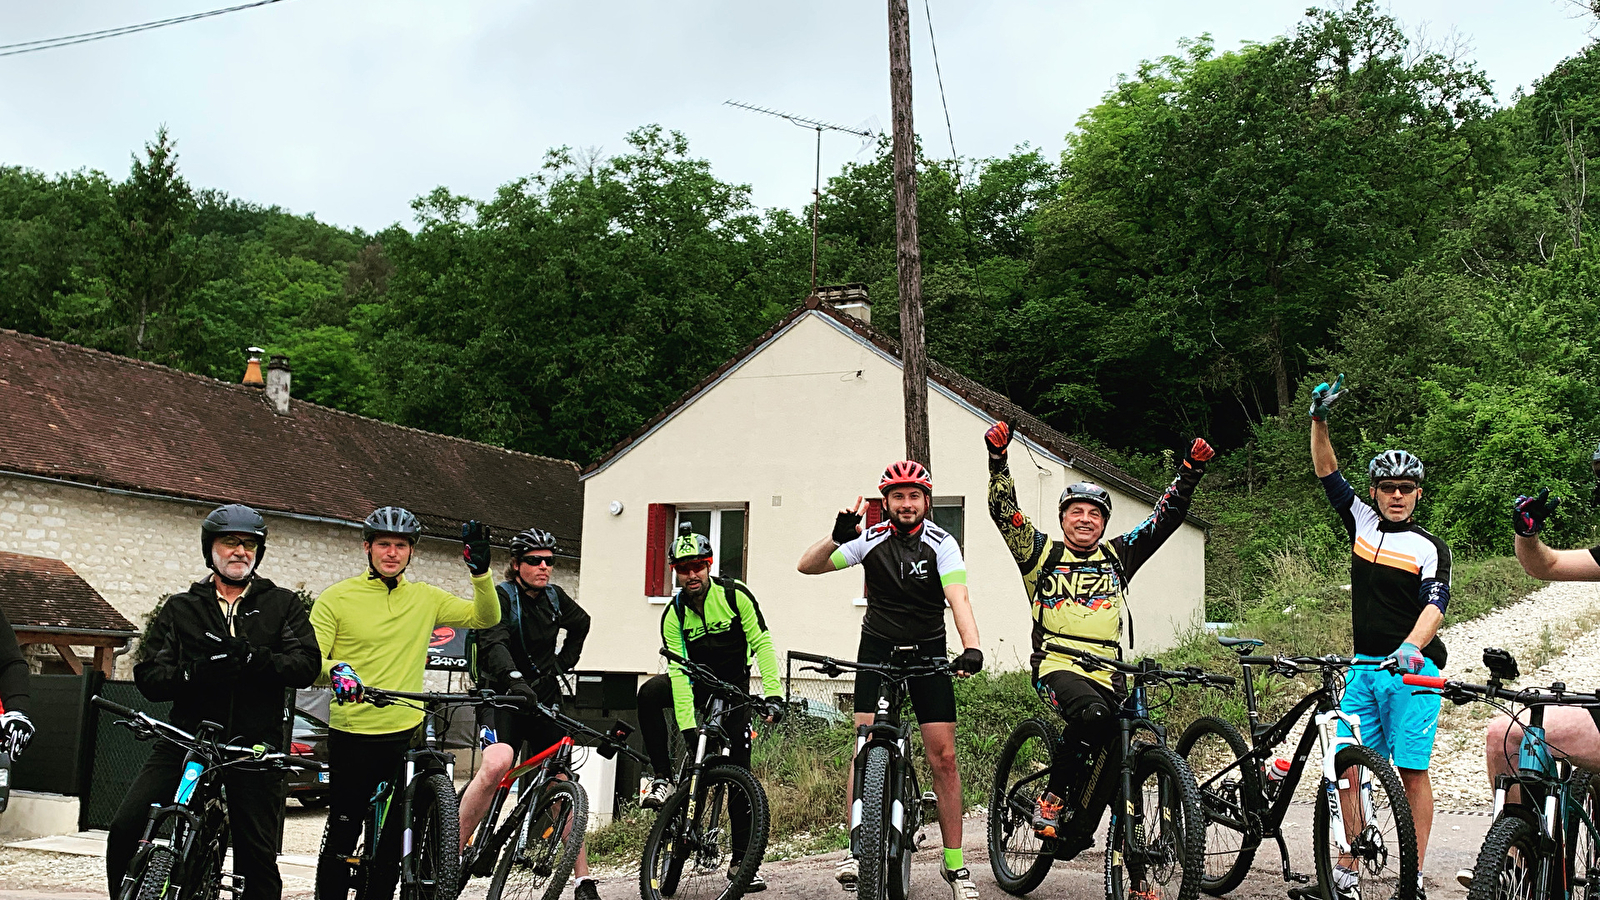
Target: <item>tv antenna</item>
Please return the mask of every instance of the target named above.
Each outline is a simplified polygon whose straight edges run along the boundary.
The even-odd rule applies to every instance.
[[[865,138],[875,137],[875,132],[815,120],[728,99],[724,104],[785,120],[796,126],[814,130],[816,134],[816,165],[814,183],[813,221],[812,226],[813,238],[811,276],[811,294],[817,294],[818,226],[820,202],[820,158],[822,135],[824,131],[837,131]]]

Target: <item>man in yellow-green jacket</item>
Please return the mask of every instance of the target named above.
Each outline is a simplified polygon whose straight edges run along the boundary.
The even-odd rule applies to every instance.
[[[329,751],[330,810],[318,865],[316,892],[318,900],[345,900],[350,870],[344,859],[354,851],[367,805],[381,781],[396,782],[405,754],[418,734],[423,712],[400,704],[380,708],[360,703],[365,686],[401,691],[421,691],[430,637],[438,625],[483,629],[499,623],[500,606],[490,571],[490,547],[487,527],[472,521],[463,526],[463,555],[472,577],[473,599],[468,602],[438,587],[404,578],[422,526],[410,511],[386,506],[372,513],[363,524],[363,545],[369,561],[368,573],[333,584],[320,594],[310,616],[320,646],[322,675],[332,685],[336,702],[330,712]],[[400,855],[400,828],[387,828],[380,839],[374,871],[369,874],[363,900],[387,900],[395,893]]]

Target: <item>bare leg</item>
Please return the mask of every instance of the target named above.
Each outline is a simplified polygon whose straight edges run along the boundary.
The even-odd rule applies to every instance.
[[[464,794],[460,804],[459,847],[464,849],[476,828],[486,813],[500,781],[509,770],[513,760],[513,750],[507,743],[495,743],[484,750],[482,764]]]
[[[1422,869],[1434,819],[1434,800],[1429,771],[1396,767],[1406,793],[1406,798],[1410,806],[1417,840],[1418,872]]]
[[[1552,706],[1545,709],[1544,725],[1547,741],[1553,756],[1569,760],[1580,767],[1592,771],[1600,771],[1600,731],[1586,709]],[[1506,716],[1497,716],[1486,729],[1485,746],[1486,770],[1492,787],[1498,776],[1515,774],[1523,735],[1522,725]],[[1520,790],[1513,785],[1507,792],[1507,802],[1517,802]]]
[[[962,806],[961,783],[955,756],[955,722],[926,723],[920,726],[927,760],[933,775],[933,787],[938,800],[938,817],[944,848],[962,848]]]

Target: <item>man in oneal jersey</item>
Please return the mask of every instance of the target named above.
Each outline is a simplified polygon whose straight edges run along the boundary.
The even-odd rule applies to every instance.
[[[1019,507],[1006,456],[1012,433],[1009,424],[1000,421],[985,433],[990,469],[988,496],[991,516],[1021,570],[1033,617],[1031,663],[1036,690],[1061,716],[1065,724],[1064,744],[1070,752],[1063,754],[1036,803],[1033,826],[1039,837],[1058,838],[1058,857],[1067,858],[1088,846],[1116,780],[1099,774],[1117,772],[1116,712],[1124,686],[1120,674],[1083,668],[1072,656],[1044,649],[1047,642],[1121,659],[1123,613],[1128,582],[1184,522],[1193,492],[1214,452],[1206,441],[1196,437],[1173,482],[1159,498],[1150,516],[1128,533],[1103,540],[1112,507],[1110,492],[1088,481],[1067,486],[1057,505],[1065,541],[1055,541],[1036,529]],[[1063,809],[1077,827],[1063,828]]]
[[[1345,392],[1342,374],[1332,384],[1322,383],[1312,393],[1310,444],[1314,470],[1352,543],[1351,590],[1355,658],[1375,661],[1393,660],[1389,667],[1359,666],[1349,670],[1341,709],[1359,717],[1363,743],[1394,761],[1411,807],[1418,848],[1417,900],[1425,900],[1420,874],[1432,826],[1434,806],[1429,770],[1440,706],[1440,696],[1408,687],[1393,669],[1435,676],[1447,660],[1447,650],[1437,635],[1450,598],[1451,551],[1443,541],[1416,524],[1412,517],[1422,493],[1423,463],[1405,450],[1387,450],[1369,462],[1369,495],[1377,509],[1362,502],[1339,470],[1326,419],[1329,411]],[[1341,896],[1355,896],[1358,881],[1354,861],[1343,857],[1334,872],[1334,891]]]
[[[797,566],[803,574],[821,574],[861,564],[865,573],[867,609],[863,622],[857,660],[876,663],[888,662],[895,647],[916,646],[923,657],[946,657],[945,610],[947,602],[964,649],[951,665],[962,677],[981,671],[983,656],[967,592],[965,565],[956,538],[927,518],[932,502],[931,477],[925,467],[911,460],[891,464],[880,481],[885,519],[862,532],[859,525],[864,507],[862,497],[838,514],[832,535],[809,547]],[[943,876],[957,900],[977,900],[978,894],[962,858],[961,785],[955,758],[955,702],[951,678],[939,675],[911,679],[907,689],[919,725],[932,775],[944,852]],[[855,720],[858,726],[871,725],[881,679],[876,673],[860,672],[855,681]],[[858,877],[858,862],[852,857],[841,862],[835,877],[849,890],[853,890]],[[852,785],[847,790],[847,810],[853,805]]]

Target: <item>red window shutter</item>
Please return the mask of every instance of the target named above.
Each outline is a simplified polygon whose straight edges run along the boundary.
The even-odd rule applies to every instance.
[[[655,597],[667,595],[666,572],[667,544],[675,519],[675,506],[668,504],[653,504],[648,504],[645,586],[645,596]]]
[[[863,525],[863,530],[870,528],[883,520],[883,507],[881,498],[869,493],[866,497]],[[864,578],[862,596],[866,597],[866,587]]]

